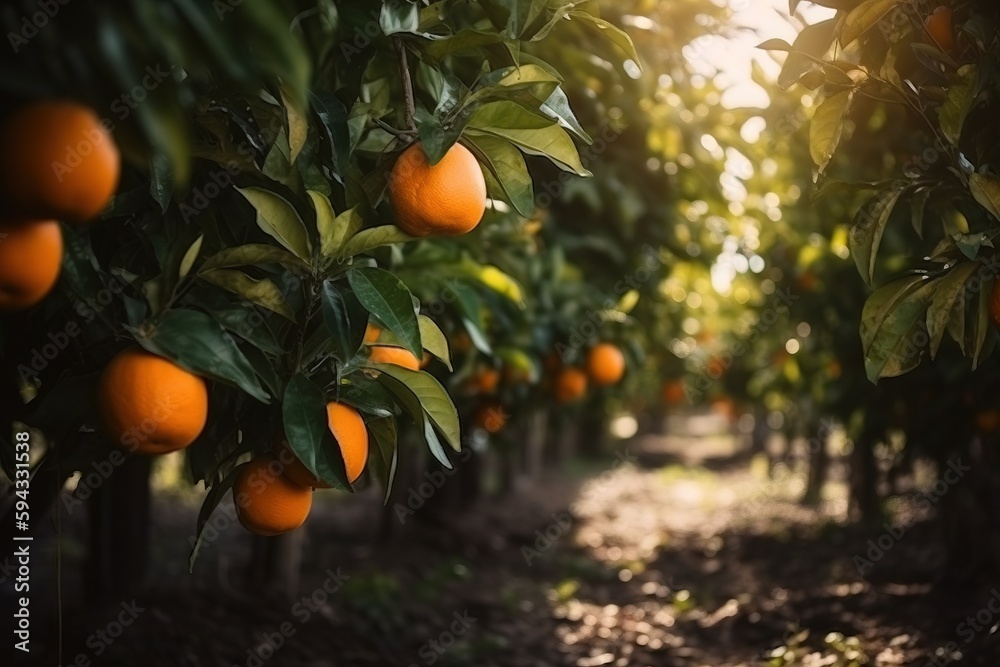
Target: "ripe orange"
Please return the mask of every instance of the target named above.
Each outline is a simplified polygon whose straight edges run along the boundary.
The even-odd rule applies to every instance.
[[[352,483],[359,478],[366,465],[369,453],[369,443],[368,434],[363,417],[357,410],[344,404],[330,401],[327,405],[328,425],[339,446],[344,462],[347,478]]]
[[[352,483],[359,478],[367,463],[369,448],[368,434],[362,415],[352,407],[331,401],[327,406],[328,425],[340,449],[344,462],[347,478]],[[283,467],[283,474],[297,484],[314,488],[329,489],[330,485],[313,474],[293,452],[287,441],[283,441],[276,449],[276,454]]]
[[[203,379],[168,360],[138,348],[130,348],[119,353],[111,360],[100,377],[98,391],[98,404],[100,416],[106,430],[119,446],[145,454],[162,454],[187,447],[200,435],[206,423],[208,411],[208,391]]]
[[[506,424],[508,417],[504,410],[504,406],[496,401],[482,404],[474,415],[474,423],[477,427],[486,431],[491,434],[498,433]]]
[[[42,300],[57,282],[63,255],[63,239],[58,223],[50,221],[15,224],[0,224],[0,311],[8,312],[26,309]]]
[[[950,7],[946,6],[939,6],[927,17],[924,24],[928,34],[936,45],[944,52],[949,52],[953,50],[955,46],[952,19],[952,11]]]
[[[994,282],[990,297],[990,313],[992,322],[996,327],[1000,327],[1000,279]]]
[[[376,342],[382,333],[382,329],[379,326],[369,323],[366,328],[364,336],[364,343],[368,344],[372,344]]]
[[[453,352],[462,353],[468,352],[472,347],[472,340],[466,331],[460,331],[455,335],[451,341],[451,349]]]
[[[470,379],[468,386],[470,390],[477,393],[490,394],[496,391],[500,382],[500,374],[495,368],[486,367]]]
[[[120,173],[120,155],[115,142],[98,117],[91,109],[73,102],[61,101],[45,101],[24,106],[8,117],[0,130],[0,199],[6,201],[4,215],[21,216],[34,219],[51,218],[77,223],[86,221],[100,213],[116,190]]]
[[[663,400],[668,405],[677,405],[685,400],[686,396],[683,382],[679,380],[674,380],[665,384],[662,391]]]
[[[272,536],[291,531],[303,524],[310,512],[313,492],[311,488],[296,483],[281,473],[282,463],[273,456],[265,455],[254,459],[242,469],[233,488],[233,496],[238,518],[246,529],[258,535]]]
[[[276,448],[275,455],[283,466],[282,474],[297,484],[313,488],[330,488],[330,485],[320,479],[309,470],[296,455],[292,450],[289,444],[283,440]]]
[[[620,381],[625,371],[626,363],[624,355],[618,347],[610,343],[601,343],[591,348],[587,358],[587,370],[591,380],[598,386],[607,386],[615,384]]]
[[[416,371],[420,369],[420,362],[413,353],[403,348],[388,346],[384,346],[375,345],[369,347],[369,357],[371,361],[379,363],[393,364]]]
[[[566,367],[559,371],[558,375],[556,376],[554,389],[556,397],[559,402],[566,403],[577,400],[584,396],[587,388],[588,380],[587,375],[582,369],[575,367]]]
[[[422,146],[418,141],[402,152],[393,167],[388,186],[389,198],[395,211],[397,225],[407,233],[414,236],[453,236],[467,233],[479,224],[485,211],[487,191],[482,170],[474,155],[461,144],[454,144],[436,165],[430,165]]]
[[[1000,413],[995,408],[981,410],[976,414],[975,419],[978,430],[983,434],[992,434],[1000,430]]]

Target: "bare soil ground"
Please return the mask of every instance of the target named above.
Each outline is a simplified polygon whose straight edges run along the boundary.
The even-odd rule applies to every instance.
[[[374,493],[346,499],[325,493],[309,521],[300,594],[292,601],[241,584],[251,538],[236,524],[224,529],[206,548],[192,575],[186,573],[188,544],[198,505],[166,493],[157,497],[149,582],[134,598],[140,613],[116,638],[111,635],[124,601],[82,606],[75,577],[85,542],[79,515],[63,525],[63,641],[58,661],[53,607],[41,599],[35,660],[0,664],[205,667],[236,666],[328,667],[382,665],[521,666],[598,665],[669,667],[971,665],[1000,665],[999,614],[989,609],[994,584],[967,578],[960,584],[942,567],[944,552],[934,520],[901,504],[891,531],[847,526],[843,484],[832,481],[819,508],[800,507],[801,475],[780,466],[773,475],[735,450],[731,439],[715,435],[678,435],[621,442],[618,459],[576,467],[526,487],[509,498],[489,500],[446,523],[419,523],[419,510],[410,536],[389,545],[378,541],[380,504]],[[41,595],[51,600],[55,591],[54,563],[36,562]],[[340,584],[335,593],[321,595],[325,579],[340,572]],[[862,576],[855,556],[872,560]],[[303,604],[303,595],[323,602]]]

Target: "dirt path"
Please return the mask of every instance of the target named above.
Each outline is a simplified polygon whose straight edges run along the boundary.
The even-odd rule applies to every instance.
[[[223,532],[192,577],[181,572],[194,509],[159,507],[156,543],[166,545],[154,564],[155,580],[137,599],[145,610],[92,664],[115,665],[338,667],[358,665],[595,666],[601,665],[690,667],[908,665],[1000,665],[990,585],[930,585],[940,566],[934,524],[922,521],[893,530],[892,544],[861,577],[856,562],[885,531],[861,532],[843,526],[846,505],[842,483],[830,484],[823,507],[808,510],[796,504],[802,476],[786,470],[771,479],[759,464],[736,465],[732,439],[709,434],[647,439],[625,443],[604,472],[592,470],[535,484],[503,502],[488,502],[447,526],[419,525],[411,542],[394,546],[380,545],[375,538],[379,507],[374,498],[335,499],[311,518],[302,590],[321,604],[270,600],[234,585],[248,541],[238,527]],[[91,635],[118,612],[116,606],[73,618],[71,605],[63,664],[79,653],[96,658]],[[974,630],[962,620],[983,610]],[[930,662],[935,649],[950,649]]]

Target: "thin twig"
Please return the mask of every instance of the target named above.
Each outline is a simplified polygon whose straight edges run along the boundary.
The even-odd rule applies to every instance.
[[[392,41],[397,54],[401,80],[404,94],[405,104],[405,125],[409,131],[415,131],[416,127],[414,118],[415,114],[415,103],[411,77],[410,74],[405,46],[400,38],[396,37]]]

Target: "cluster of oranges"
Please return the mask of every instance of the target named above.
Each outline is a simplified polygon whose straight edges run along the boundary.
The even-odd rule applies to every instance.
[[[584,367],[563,365],[557,354],[553,353],[547,361],[546,366],[554,375],[553,391],[557,400],[562,403],[569,403],[580,399],[585,395],[589,384],[605,387],[617,384],[623,376],[626,368],[626,360],[620,348],[610,342],[602,342],[592,347],[587,354]]]
[[[102,211],[116,190],[120,173],[120,156],[116,144],[105,126],[91,109],[72,102],[46,101],[23,106],[7,117],[0,129],[0,198],[4,203],[0,216],[0,311],[9,312],[24,310],[40,302],[54,286],[58,278],[63,254],[63,240],[58,221],[79,224],[90,220]]]
[[[313,489],[330,488],[328,484],[317,477],[295,456],[287,442],[281,442],[272,454],[257,456],[243,468],[233,488],[233,496],[239,520],[246,529],[258,535],[273,536],[293,530],[303,524],[311,511]],[[352,483],[360,477],[366,465],[369,453],[368,433],[362,416],[352,407],[331,401],[327,406],[328,425],[340,448],[348,481]]]
[[[203,431],[208,417],[209,401],[207,385],[201,377],[158,355],[136,348],[130,348],[118,353],[105,368],[99,381],[98,402],[100,417],[105,431],[119,446],[146,455],[163,454],[189,447]],[[330,487],[312,473],[294,454],[287,442],[282,441],[272,453],[255,457],[241,472],[233,491],[239,518],[247,529],[262,535],[274,535],[294,529],[303,523],[311,507],[313,489]],[[327,406],[328,426],[339,446],[348,480],[353,483],[360,477],[367,463],[369,452],[368,433],[362,416],[356,409],[341,403],[331,401]]]

